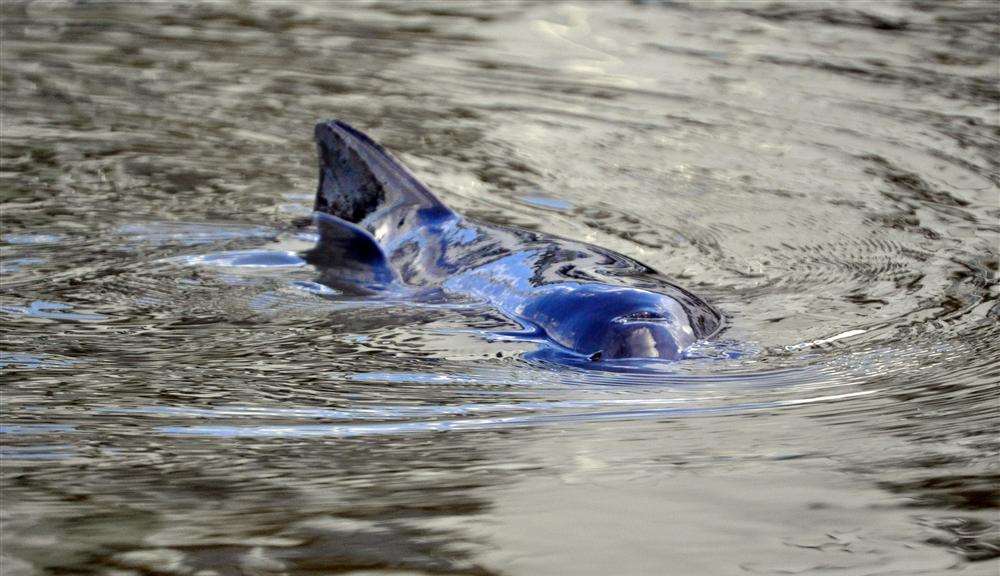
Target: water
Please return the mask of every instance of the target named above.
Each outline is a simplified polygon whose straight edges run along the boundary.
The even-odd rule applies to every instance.
[[[997,574],[1000,551],[998,451],[1000,172],[998,11],[995,3],[762,4],[632,3],[202,3],[9,2],[2,4],[3,161],[2,300],[2,574],[827,574]],[[668,371],[593,371],[527,359],[533,344],[483,338],[512,324],[489,308],[348,297],[323,286],[296,254],[314,239],[306,226],[316,178],[311,125],[332,116],[346,119],[384,141],[457,211],[488,221],[543,230],[615,249],[666,273],[728,314],[723,340]]]

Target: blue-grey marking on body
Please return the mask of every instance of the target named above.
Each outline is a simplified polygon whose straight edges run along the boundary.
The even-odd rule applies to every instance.
[[[628,257],[603,248],[534,231],[477,222],[451,211],[381,146],[342,121],[318,123],[315,132],[320,158],[320,178],[314,209],[320,237],[316,246],[306,254],[307,260],[321,270],[320,281],[340,290],[372,293],[401,287],[430,290],[485,301],[525,328],[519,335],[548,344],[566,359],[681,359],[691,344],[719,333],[723,317],[702,299],[677,286],[656,271]]]

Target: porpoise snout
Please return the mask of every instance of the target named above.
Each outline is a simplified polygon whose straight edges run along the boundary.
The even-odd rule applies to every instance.
[[[617,319],[611,323],[599,357],[603,359],[638,358],[649,358],[678,359],[684,347],[677,340],[676,336],[665,323],[652,320],[635,320],[621,321]]]

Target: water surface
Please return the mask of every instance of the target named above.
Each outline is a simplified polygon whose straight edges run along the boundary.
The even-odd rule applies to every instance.
[[[11,2],[2,4],[2,303],[2,570],[4,574],[845,574],[996,574],[1000,554],[998,463],[1000,156],[998,12],[993,2],[779,3],[196,3]],[[641,372],[595,371],[529,359],[531,344],[485,337],[514,326],[490,308],[349,297],[318,284],[316,271],[295,256],[315,239],[306,226],[316,179],[312,124],[336,116],[366,130],[398,154],[449,206],[482,220],[537,229],[608,247],[651,265],[726,312],[729,328],[700,358]]]

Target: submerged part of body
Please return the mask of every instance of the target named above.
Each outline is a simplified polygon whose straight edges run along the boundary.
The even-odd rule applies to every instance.
[[[320,239],[306,258],[321,270],[321,282],[340,289],[372,293],[398,285],[416,288],[438,288],[453,295],[485,301],[525,328],[525,333],[546,341],[565,352],[594,360],[640,358],[679,359],[695,341],[713,336],[721,328],[721,316],[705,301],[675,285],[650,268],[627,257],[602,248],[541,233],[472,221],[450,210],[376,142],[341,121],[317,124],[316,135],[320,158],[320,180],[314,208]]]

